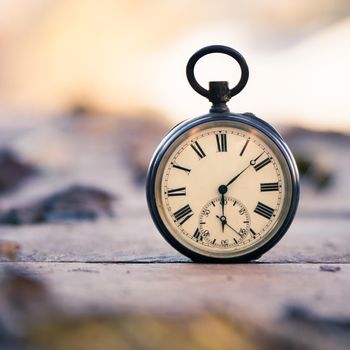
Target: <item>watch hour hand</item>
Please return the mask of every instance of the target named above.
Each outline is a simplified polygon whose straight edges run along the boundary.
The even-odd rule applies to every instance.
[[[221,198],[220,202],[222,210],[222,212],[221,216],[225,217],[223,216],[225,216],[224,211],[225,204],[225,200],[224,193],[226,192],[221,192]]]
[[[221,219],[222,225],[222,232],[224,232],[224,228],[225,224],[223,220],[221,218],[223,218],[225,219],[224,206],[225,208],[225,199],[224,195],[227,191],[227,187],[224,185],[223,185],[219,187],[218,190],[221,194],[221,202],[220,200],[221,208],[221,216],[220,221]]]

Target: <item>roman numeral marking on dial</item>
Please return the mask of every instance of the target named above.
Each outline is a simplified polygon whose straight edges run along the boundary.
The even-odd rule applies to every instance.
[[[194,150],[199,157],[201,159],[205,157],[206,155],[205,153],[197,141],[195,141],[195,142],[191,144],[192,149]]]
[[[170,189],[169,189],[167,193],[169,197],[170,196],[185,196],[186,194],[186,188],[184,187],[180,187],[182,188]]]
[[[241,157],[244,153],[247,147],[250,140],[250,138],[248,138],[245,143],[240,153],[240,155]]]
[[[202,241],[203,239],[202,235],[198,228],[197,228],[194,234],[193,235],[193,239],[194,237],[197,241],[200,240]]]
[[[261,169],[265,166],[271,162],[271,158],[266,158],[266,159],[262,161],[254,166],[254,169],[257,171]]]
[[[259,202],[258,203],[255,209],[254,208],[254,212],[268,219],[272,219],[271,218],[274,212],[274,209],[270,207],[263,203]]]
[[[225,134],[216,134],[216,139],[218,152],[227,152],[227,135]]]
[[[174,163],[171,163],[174,168],[184,171],[188,174],[191,172],[191,171],[192,170],[187,168]]]
[[[261,183],[260,186],[260,191],[263,192],[278,191],[279,187],[279,186],[278,182],[274,182],[276,183]]]
[[[250,231],[252,238],[256,238],[257,233],[252,229],[250,227]]]
[[[187,204],[174,213],[175,220],[179,222],[180,225],[184,224],[188,219],[194,215],[193,211],[192,210],[188,204]]]

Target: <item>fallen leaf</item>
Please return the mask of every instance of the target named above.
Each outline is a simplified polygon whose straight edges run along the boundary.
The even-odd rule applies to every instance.
[[[12,261],[15,261],[20,248],[19,244],[9,241],[0,241],[0,257],[2,256]]]

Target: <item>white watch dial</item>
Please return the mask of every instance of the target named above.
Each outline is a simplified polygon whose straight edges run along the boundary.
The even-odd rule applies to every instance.
[[[230,257],[242,255],[262,245],[274,235],[283,222],[289,209],[291,198],[291,177],[287,163],[278,147],[265,135],[256,129],[239,122],[225,121],[219,121],[202,124],[184,133],[172,144],[164,155],[158,170],[155,186],[157,209],[169,233],[184,246],[201,254],[214,257]]]

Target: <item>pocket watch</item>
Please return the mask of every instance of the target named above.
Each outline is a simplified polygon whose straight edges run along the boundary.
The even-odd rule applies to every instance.
[[[148,206],[155,225],[166,241],[181,253],[196,262],[245,262],[259,258],[276,244],[287,231],[295,215],[299,198],[299,179],[297,167],[292,154],[282,137],[270,124],[250,113],[230,113],[226,103],[243,89],[248,81],[249,73],[247,63],[240,53],[229,47],[218,45],[201,48],[189,60],[186,70],[188,80],[193,89],[212,103],[210,113],[199,117],[183,121],[171,130],[162,141],[156,150],[149,167],[146,184]],[[241,70],[241,78],[237,85],[230,89],[227,81],[210,81],[208,91],[197,82],[194,73],[194,66],[200,58],[211,53],[220,53],[228,55],[238,62]]]

